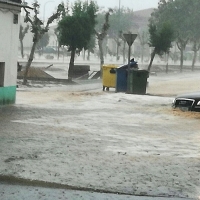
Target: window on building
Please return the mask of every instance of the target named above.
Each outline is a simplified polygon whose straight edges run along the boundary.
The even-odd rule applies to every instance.
[[[0,87],[3,87],[4,86],[4,82],[5,70],[5,62],[0,62]]]
[[[18,24],[18,14],[13,14],[13,22],[14,24]]]

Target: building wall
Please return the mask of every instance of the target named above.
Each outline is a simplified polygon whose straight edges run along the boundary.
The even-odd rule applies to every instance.
[[[19,16],[20,11],[20,7],[10,6],[12,5],[6,5],[0,2],[0,28],[1,26],[0,33],[0,80],[0,105],[4,104],[15,103],[16,91],[17,69],[17,59],[18,51],[19,31],[19,21],[15,25],[14,20],[14,14],[18,16]]]

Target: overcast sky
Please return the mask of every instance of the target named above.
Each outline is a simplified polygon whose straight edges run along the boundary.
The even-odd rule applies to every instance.
[[[134,10],[134,11],[139,10],[150,8],[157,8],[159,0],[96,0],[97,4],[102,7],[106,7],[104,8],[110,7],[112,8],[121,6],[128,7]],[[61,2],[66,2],[66,0],[38,0],[38,1],[40,4],[40,8],[41,16],[46,18],[50,16],[53,12],[54,11],[56,6]],[[33,0],[25,0],[30,6],[35,1]],[[69,2],[73,3],[76,0],[69,0]]]

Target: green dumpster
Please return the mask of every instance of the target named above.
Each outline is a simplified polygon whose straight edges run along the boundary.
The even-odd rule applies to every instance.
[[[128,77],[127,93],[134,94],[146,94],[147,80],[149,76],[149,72],[146,70],[138,70],[130,69],[129,78]]]

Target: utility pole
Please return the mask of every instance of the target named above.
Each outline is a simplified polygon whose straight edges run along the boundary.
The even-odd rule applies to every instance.
[[[47,1],[44,5],[43,16],[43,24],[45,21],[45,13],[46,5],[51,2],[54,2],[54,0],[49,0],[51,1]]]
[[[118,24],[119,22],[117,37],[117,46],[116,61],[120,60],[119,59],[119,39],[120,33],[121,29],[120,31],[121,25],[120,27],[121,23],[120,24],[121,19],[120,21],[121,15],[120,17],[121,13],[121,0],[119,0],[119,4],[118,17]]]

